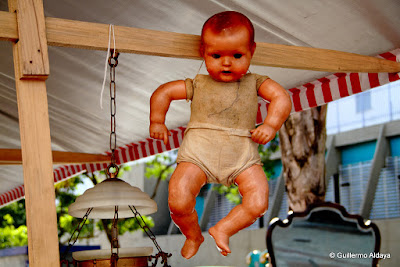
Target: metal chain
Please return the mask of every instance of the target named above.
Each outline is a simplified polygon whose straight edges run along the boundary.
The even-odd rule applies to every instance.
[[[112,223],[111,236],[112,234],[111,247],[111,255],[115,254],[113,253],[115,247],[117,250],[117,256],[119,253],[119,248],[118,231],[118,206],[115,206],[114,218]]]
[[[110,52],[110,56],[108,61],[110,68],[110,106],[111,124],[110,141],[111,159],[111,163],[107,169],[107,174],[112,178],[116,177],[118,173],[118,167],[116,164],[116,160],[115,155],[117,135],[116,134],[116,121],[115,117],[116,113],[116,93],[115,72],[115,68],[118,64],[118,59],[119,53],[111,49]],[[154,267],[156,266],[159,258],[161,258],[161,263],[164,264],[164,267],[170,267],[167,262],[168,257],[173,256],[169,253],[163,252],[161,248],[158,244],[155,236],[148,226],[146,224],[143,218],[134,206],[129,206],[134,215],[135,219],[143,230],[153,242],[159,252],[154,256],[149,256],[150,259],[154,258],[155,262],[151,265]],[[112,259],[112,265],[116,265],[118,254],[114,255],[113,250],[114,245],[112,243],[111,247]],[[113,224],[118,220],[118,208],[116,207]],[[116,168],[116,172],[110,174],[110,170],[111,166]],[[118,244],[117,249],[118,251]]]
[[[162,250],[158,243],[157,243],[155,235],[153,233],[147,225],[144,220],[140,213],[139,213],[135,207],[136,206],[132,206],[128,205],[134,215],[135,220],[137,221],[139,225],[147,235],[152,241],[159,252],[154,256],[149,257],[153,259],[154,257],[155,261],[152,266],[153,267],[157,266],[158,258],[161,257],[161,263],[164,264],[164,267],[170,267],[170,265],[168,265],[167,259],[172,256],[172,254],[164,252]]]
[[[75,229],[70,238],[68,242],[68,246],[61,258],[62,260],[66,259],[66,257],[70,249],[76,242],[77,241],[81,231],[87,220],[90,213],[93,209],[94,208],[89,208],[84,216]],[[71,242],[73,238],[73,237],[76,232],[77,232],[76,238],[75,238],[73,242]]]
[[[110,144],[110,149],[112,154],[111,157],[111,165],[115,165],[116,161],[115,157],[116,143],[117,138],[116,131],[116,107],[117,109],[116,102],[116,96],[115,69],[118,64],[118,59],[119,53],[111,49],[110,52],[110,56],[108,61],[110,68],[110,109],[111,121]]]

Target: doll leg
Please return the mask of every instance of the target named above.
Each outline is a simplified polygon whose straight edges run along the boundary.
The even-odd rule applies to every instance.
[[[179,163],[172,176],[169,183],[169,195],[168,202],[172,220],[179,227],[181,231],[186,237],[185,243],[181,250],[182,256],[188,259],[195,255],[204,239],[202,235],[200,227],[198,223],[198,216],[195,209],[196,197],[199,193],[202,186],[206,184],[206,176],[200,168],[194,164],[186,162]]]
[[[242,203],[231,210],[227,216],[219,221],[216,225],[209,229],[209,233],[214,239],[222,255],[227,256],[231,251],[229,248],[229,237],[241,230],[251,225],[254,221],[265,213],[268,207],[268,183],[264,171],[260,165],[254,165],[247,169],[238,176],[235,181],[238,186],[240,194],[242,195]]]

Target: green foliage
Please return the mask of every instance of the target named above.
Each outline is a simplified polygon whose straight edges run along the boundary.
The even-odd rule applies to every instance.
[[[148,178],[154,177],[158,179],[165,180],[173,173],[174,169],[173,165],[175,164],[175,161],[170,157],[168,153],[165,153],[157,155],[150,161],[146,162],[145,177]]]
[[[232,203],[237,205],[240,204],[241,200],[240,193],[239,195],[238,187],[233,185],[229,187],[228,187],[224,185],[217,185],[212,188],[220,194],[223,195]]]
[[[0,226],[2,228],[11,225],[9,222],[4,219],[5,214],[6,215],[10,215],[12,219],[13,217],[13,221],[12,225],[13,225],[17,228],[22,225],[25,225],[26,223],[25,204],[25,200],[23,199],[16,202],[14,202],[0,209],[0,216],[3,220],[1,221]]]
[[[14,220],[10,214],[7,214],[3,216],[4,222],[9,225],[13,224]]]
[[[20,201],[12,203],[0,209],[0,218],[2,219],[0,225],[0,249],[8,248],[15,246],[22,246],[27,245],[27,229],[26,225],[25,204],[25,200],[20,200]]]
[[[146,162],[145,177],[148,178],[153,178],[157,179],[157,181],[150,199],[155,199],[161,181],[165,181],[173,172],[176,164],[175,155],[177,151],[173,151],[157,155],[150,160],[151,161]]]
[[[262,164],[263,162],[263,168],[266,175],[269,180],[274,174],[275,176],[274,169],[274,161],[270,159],[271,155],[278,150],[279,146],[279,141],[278,134],[274,139],[267,144],[263,146],[260,145],[258,149],[261,159]]]
[[[27,245],[27,227],[23,225],[20,226],[16,228],[13,224],[12,226],[13,218],[8,214],[2,217],[7,223],[11,224],[1,228],[0,229],[0,249],[8,248],[16,246],[22,246]]]

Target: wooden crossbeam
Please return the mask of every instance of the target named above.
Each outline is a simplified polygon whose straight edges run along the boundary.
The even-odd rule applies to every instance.
[[[110,162],[110,157],[106,155],[99,154],[95,154],[81,153],[72,152],[52,151],[53,164],[70,164],[93,163],[105,163]],[[22,155],[20,149],[0,149],[0,165],[15,165],[22,164]]]
[[[259,42],[251,64],[278,67],[334,72],[400,72],[400,63],[378,58],[333,50],[265,43]],[[151,30],[119,26],[115,26],[115,32],[117,47],[120,52],[141,54],[157,56],[196,59],[201,59],[198,49],[200,42],[200,36],[196,35]],[[108,35],[109,25],[46,17],[46,31],[48,44],[54,46],[101,50],[108,50]],[[18,39],[16,16],[8,12],[0,12],[0,39],[14,41]]]
[[[0,11],[0,40],[3,40],[10,41],[14,42],[18,40],[18,31],[17,26],[16,15],[15,13]]]

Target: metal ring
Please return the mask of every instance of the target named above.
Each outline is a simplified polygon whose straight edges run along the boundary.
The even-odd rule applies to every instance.
[[[116,178],[119,172],[119,168],[116,164],[112,163],[106,168],[106,172],[108,176],[108,177],[112,178]],[[110,169],[112,168],[116,168],[116,171],[114,173],[110,173]]]
[[[112,67],[116,67],[118,64],[118,59],[111,57],[108,59],[109,66]],[[113,58],[115,62],[113,64],[111,61]]]

